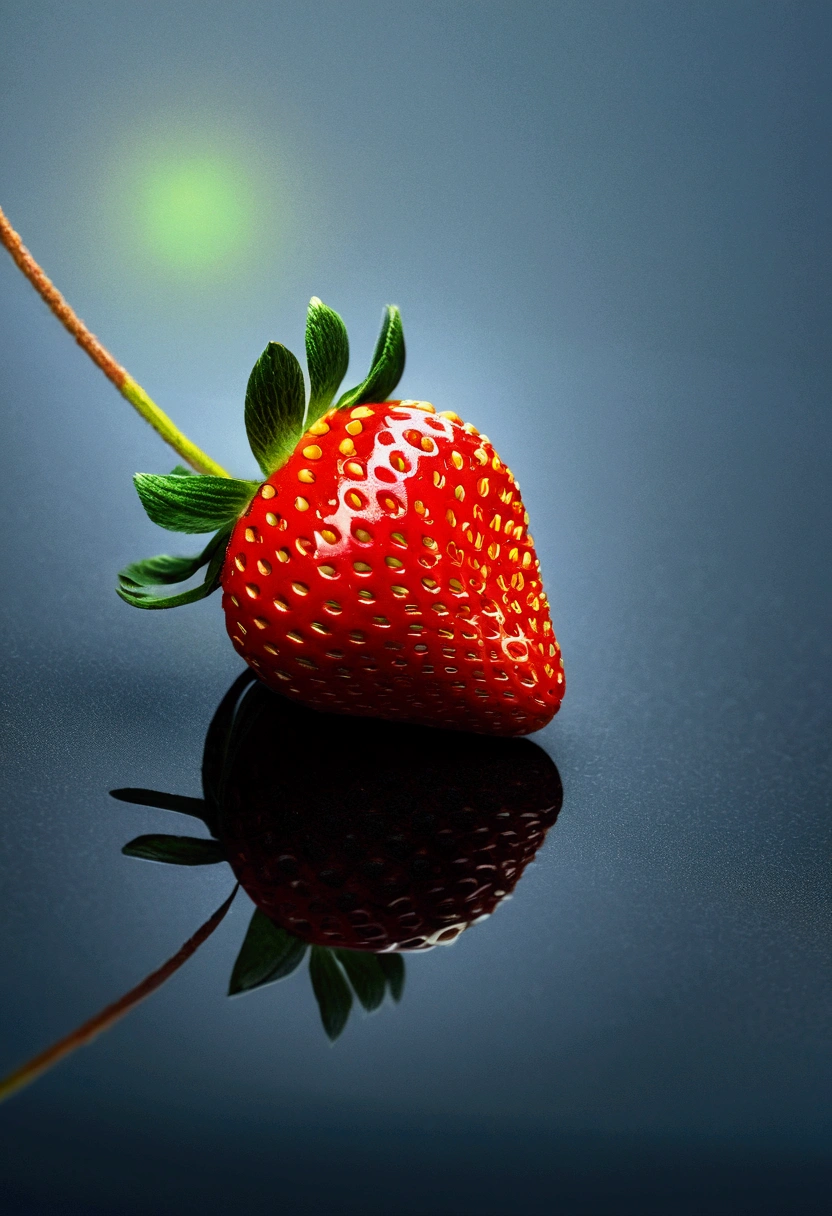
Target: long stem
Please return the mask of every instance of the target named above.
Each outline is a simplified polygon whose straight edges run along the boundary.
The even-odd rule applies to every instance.
[[[0,1083],[0,1103],[26,1086],[76,1049],[89,1043],[94,1038],[108,1028],[159,987],[187,961],[220,924],[229,909],[238,889],[236,884],[231,895],[180,949],[176,954],[134,988],[69,1034],[5,1077]]]
[[[70,306],[28,251],[0,207],[0,242],[8,251],[16,264],[58,319],[125,398],[173,449],[196,470],[202,473],[226,477],[231,475],[185,436],[139,385],[101,344]]]

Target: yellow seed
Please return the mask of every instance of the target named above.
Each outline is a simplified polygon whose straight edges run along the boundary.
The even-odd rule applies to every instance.
[[[526,551],[523,556],[522,560],[522,564],[524,568],[528,569],[532,564],[532,557],[530,552]]]
[[[294,630],[289,630],[286,635],[287,639],[291,640],[301,645],[305,640],[302,634]]]
[[[544,621],[543,626],[544,633],[551,633],[552,629],[551,622],[547,621]]]
[[[391,556],[387,556],[384,561],[388,567],[395,569],[399,569],[403,567],[403,562],[398,558]]]
[[[514,526],[513,521],[509,519],[506,523],[504,531],[507,536],[512,535]]]
[[[432,610],[436,613],[441,616],[448,615],[448,610],[446,606],[441,602],[437,602],[432,606]],[[442,636],[441,631],[440,632],[440,636]]]
[[[258,539],[258,534],[256,529],[251,527],[247,527],[244,534],[246,541],[251,542],[256,542]]]
[[[246,566],[246,559],[245,554],[239,553],[235,558],[235,564],[237,568],[241,572],[245,570]]]
[[[509,552],[509,560],[513,562],[518,560],[519,556],[519,550],[516,548],[512,548]]]
[[[301,511],[305,511],[309,509],[309,503],[304,497],[298,496],[295,500],[295,506],[297,510]]]
[[[342,455],[349,456],[354,455],[356,450],[353,440],[350,438],[346,438],[339,443],[339,450]]]
[[[436,413],[435,408],[430,402],[422,401],[414,401],[407,403],[411,406],[424,412],[432,413]]]
[[[359,590],[357,594],[359,599],[364,602],[374,602],[375,598],[374,593],[370,590]]]
[[[438,545],[436,541],[432,537],[428,536],[423,536],[422,541],[423,545],[430,550],[434,551],[438,549]]]
[[[354,419],[358,419],[371,417],[374,415],[374,411],[362,405],[354,408],[350,412],[350,417]]]
[[[327,564],[328,565],[322,565],[318,567],[319,571],[324,577],[331,578],[336,577],[337,572],[335,567]]]
[[[407,596],[408,592],[408,589],[402,586],[398,585],[393,585],[391,588],[391,592],[395,597],[400,598]]]
[[[246,629],[239,620],[237,623],[237,627],[244,636],[248,633]]]
[[[438,585],[435,579],[426,577],[421,580],[423,585],[426,589],[431,590],[435,589]]]
[[[337,615],[341,613],[342,609],[341,604],[333,600],[327,600],[324,605],[325,609],[333,615]]]
[[[268,627],[269,623],[268,619],[261,617],[256,617],[254,622],[258,629],[263,630]]]
[[[483,477],[478,483],[478,492],[482,498],[483,497],[487,496],[489,492],[489,482],[487,477]]]
[[[269,643],[264,643],[263,648],[266,652],[272,655],[277,656],[279,653],[278,649]]]
[[[449,584],[452,590],[458,594],[463,593],[464,589],[463,585],[460,580],[453,578],[449,579]]]
[[[353,567],[356,572],[363,573],[367,573],[371,572],[372,568],[369,564],[361,561],[353,561]]]
[[[311,627],[313,631],[322,635],[328,635],[332,632],[327,626],[319,622],[312,622]]]
[[[514,538],[518,540],[522,539],[523,530],[522,525],[516,525],[513,530]]]
[[[381,627],[386,627],[390,625],[389,619],[384,616],[374,616],[373,619],[374,624]]]
[[[252,598],[257,598],[260,593],[260,588],[255,584],[251,583],[246,585],[246,591],[248,595]]]
[[[285,612],[289,612],[289,604],[281,597],[275,597],[273,601],[274,606],[278,611]]]
[[[304,596],[308,595],[309,590],[308,586],[301,582],[294,582],[290,585],[297,595]]]
[[[495,454],[492,460],[492,468],[497,472],[501,467],[501,462],[499,457]]]
[[[261,497],[268,500],[276,496],[276,492],[275,487],[267,483],[261,487]]]
[[[360,528],[356,528],[354,532],[355,537],[362,543],[370,543],[373,539],[371,534],[366,529]]]
[[[499,556],[500,549],[500,545],[496,543],[492,543],[488,549],[488,555],[491,560],[496,560]]]
[[[310,470],[305,468],[298,471],[298,481],[307,484],[313,484],[316,480],[315,474]]]
[[[426,514],[427,509],[422,501],[416,500],[414,503],[414,509],[418,514],[422,515]]]
[[[420,442],[420,447],[427,452],[432,452],[435,448],[435,442],[428,436],[423,436]]]
[[[312,444],[303,449],[302,453],[305,459],[314,461],[320,459],[322,455],[322,449],[317,445]]]
[[[284,563],[288,562],[290,559],[290,554],[287,548],[282,548],[276,551],[276,555],[279,562]]]
[[[365,641],[365,635],[362,631],[356,630],[350,632],[349,636],[351,641],[355,643],[360,644]]]
[[[329,544],[335,544],[338,540],[338,536],[336,532],[331,529],[321,529],[321,536],[324,541]]]
[[[326,434],[331,430],[329,426],[324,420],[319,420],[308,428],[308,433],[317,436],[322,436]]]
[[[463,469],[464,461],[460,453],[455,450],[451,452],[451,459],[454,466],[459,470]]]
[[[360,420],[356,419],[346,424],[345,429],[350,436],[356,436],[363,432],[363,426]]]
[[[465,495],[465,489],[460,485],[456,487],[454,492],[456,499],[460,501],[460,502],[464,501]]]
[[[390,461],[391,465],[398,471],[402,472],[406,471],[407,466],[403,457],[397,453],[391,456]]]
[[[235,607],[239,607],[239,601],[236,597],[236,596],[231,595],[230,598],[232,603]]]
[[[275,526],[278,524],[280,517],[269,511],[266,515],[266,522],[271,526]]]
[[[456,525],[456,517],[452,509],[449,508],[446,512],[446,520],[452,527]]]
[[[344,469],[352,476],[358,478],[363,478],[365,474],[363,466],[357,462],[353,461],[348,461]]]
[[[280,679],[284,681],[289,681],[291,678],[288,673],[280,669],[275,669],[274,674]]]
[[[391,535],[391,539],[398,545],[402,547],[407,547],[407,542],[403,534],[399,532],[392,532]]]
[[[353,507],[360,508],[362,505],[362,498],[355,492],[351,492],[347,494],[347,500]]]
[[[477,532],[476,536],[475,545],[475,549],[478,551],[482,549],[484,541],[484,539],[481,533]]]
[[[438,471],[434,471],[433,476],[433,482],[436,487],[440,488],[444,487],[446,481],[445,476]]]
[[[269,562],[262,559],[258,559],[257,566],[260,573],[267,576],[271,574],[272,570],[272,566]]]
[[[474,452],[475,457],[481,465],[487,464],[489,459],[487,454],[483,448],[477,448]]]

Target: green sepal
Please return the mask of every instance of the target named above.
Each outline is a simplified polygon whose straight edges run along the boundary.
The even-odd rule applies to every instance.
[[[145,510],[153,522],[168,530],[185,533],[206,533],[232,525],[247,508],[261,483],[208,475],[186,476],[179,474],[160,475],[139,473],[134,476],[134,483]]]
[[[195,470],[181,464],[177,464],[171,471],[170,475],[181,476],[199,476],[200,474]]]
[[[335,949],[334,953],[345,971],[352,987],[361,1004],[366,1011],[371,1012],[379,1007],[384,999],[386,988],[385,974],[376,955],[372,953],[345,949]]]
[[[346,409],[367,402],[382,402],[389,398],[399,381],[405,367],[405,345],[400,311],[396,306],[388,305],[385,311],[381,330],[367,378],[360,384],[342,395],[337,404],[337,409]]]
[[[119,575],[119,585],[116,589],[117,594],[126,602],[132,606],[144,609],[167,609],[196,602],[213,593],[219,586],[230,529],[225,529],[215,536],[207,547],[213,551],[203,582],[198,586],[172,596],[157,596],[145,586],[137,585],[129,573],[132,568],[128,566]],[[151,563],[162,559],[146,559]],[[147,564],[136,562],[134,566]],[[189,559],[168,559],[172,561]]]
[[[202,799],[170,794],[142,788],[119,788],[108,791],[111,797],[123,802],[161,809],[194,817],[206,822],[208,814],[207,803]]]
[[[122,853],[128,856],[151,861],[190,866],[215,864],[226,860],[223,848],[219,841],[211,839],[159,834],[138,836],[122,848]]]
[[[235,962],[229,984],[228,995],[233,996],[285,978],[294,972],[303,960],[307,950],[307,944],[289,933],[274,923],[257,908],[253,915],[240,951]]]
[[[331,1041],[337,1039],[342,1032],[348,1020],[353,1001],[352,995],[344,975],[332,951],[324,947],[312,946],[309,968],[310,977],[325,1031]]]
[[[385,976],[393,1000],[398,1003],[401,999],[404,991],[405,979],[405,965],[401,954],[396,953],[375,955]]]
[[[305,389],[302,370],[295,356],[281,344],[270,342],[256,363],[249,377],[245,399],[245,425],[251,450],[264,474],[268,476],[284,463],[293,450],[302,434],[305,410]]]
[[[118,577],[120,585],[149,586],[168,585],[182,582],[193,576],[197,571],[209,562],[221,540],[228,535],[227,531],[218,533],[210,540],[201,553],[194,557],[178,557],[161,555],[129,564],[119,572]]]
[[[346,327],[339,314],[325,305],[317,296],[310,300],[307,315],[305,345],[310,384],[310,396],[305,422],[307,427],[319,418],[329,407],[346,373],[349,361],[349,345]]]

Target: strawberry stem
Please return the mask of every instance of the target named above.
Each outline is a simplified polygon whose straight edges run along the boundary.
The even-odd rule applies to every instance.
[[[5,1077],[0,1083],[0,1103],[26,1086],[76,1049],[89,1043],[159,987],[187,961],[220,924],[229,909],[238,889],[236,884],[230,896],[180,949],[173,957],[118,1000],[104,1009],[63,1038]]]
[[[70,306],[26,248],[0,207],[0,241],[10,254],[15,263],[55,315],[82,348],[135,409],[180,456],[198,472],[227,478],[230,474],[185,436],[139,385],[102,345]]]

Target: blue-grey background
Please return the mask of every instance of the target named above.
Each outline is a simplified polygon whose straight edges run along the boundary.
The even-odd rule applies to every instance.
[[[457,411],[489,434],[522,483],[566,661],[568,692],[561,715],[537,738],[559,764],[566,792],[563,815],[511,903],[451,947],[412,960],[402,1007],[355,1019],[335,1048],[326,1046],[306,976],[231,1002],[224,987],[250,911],[243,898],[191,964],[130,1018],[0,1111],[0,1212],[15,1213],[333,1212],[366,1216],[595,1216],[817,1212],[829,1180],[829,694],[831,10],[827,3],[487,3],[3,3],[0,24],[0,201],[37,257],[108,348],[196,440],[241,476],[254,472],[241,425],[247,371],[269,338],[301,351],[305,301],[315,292],[345,315],[360,376],[385,302],[402,306],[410,351],[402,392]],[[196,795],[202,733],[239,664],[226,640],[217,599],[171,613],[140,614],[115,598],[114,571],[169,544],[142,515],[129,478],[135,470],[166,471],[173,458],[75,346],[5,256],[0,261],[0,354],[4,789],[0,836],[0,1070],[9,1069],[134,983],[175,949],[227,893],[226,869],[180,871],[123,859],[120,844],[143,830],[183,830],[164,813],[112,803],[107,789],[132,784]],[[130,216],[143,147],[192,145],[233,153],[250,174],[253,226],[247,253],[215,273],[173,272],[141,252]]]

